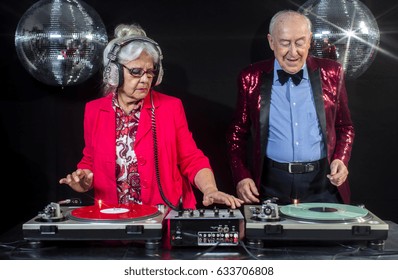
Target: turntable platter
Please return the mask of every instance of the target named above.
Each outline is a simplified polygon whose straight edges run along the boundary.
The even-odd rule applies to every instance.
[[[302,203],[298,204],[292,204],[280,207],[280,212],[284,215],[290,218],[295,219],[299,219],[307,221],[326,222],[342,222],[367,219],[368,210],[356,206],[344,204],[330,203]]]
[[[123,204],[107,205],[101,204],[103,205],[95,205],[83,207],[72,210],[68,214],[68,218],[75,220],[84,221],[107,222],[116,222],[138,220],[142,219],[146,219],[159,215],[158,207],[148,205],[128,204]]]

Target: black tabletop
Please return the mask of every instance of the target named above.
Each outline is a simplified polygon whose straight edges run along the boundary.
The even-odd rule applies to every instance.
[[[386,220],[389,226],[388,237],[383,244],[371,244],[365,241],[339,242],[309,241],[269,241],[260,246],[249,245],[243,239],[238,245],[230,246],[176,246],[168,248],[161,245],[148,249],[145,242],[139,241],[88,240],[80,241],[63,240],[59,241],[28,241],[23,239],[22,225],[11,229],[0,237],[0,259],[19,260],[73,260],[82,259],[86,260],[97,259],[130,260],[146,259],[157,260],[251,260],[263,259],[282,260],[310,260],[357,259],[398,259],[398,224]]]

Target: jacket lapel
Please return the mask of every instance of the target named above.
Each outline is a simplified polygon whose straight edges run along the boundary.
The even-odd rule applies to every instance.
[[[260,122],[260,140],[261,154],[265,156],[266,146],[266,139],[268,138],[269,122],[270,105],[271,99],[271,90],[273,82],[273,70],[269,73],[262,73],[262,81],[260,89],[260,94],[261,98],[260,103],[260,114],[259,118]]]
[[[323,96],[321,80],[320,75],[320,71],[319,67],[315,66],[312,60],[309,61],[311,61],[308,66],[308,72],[312,90],[313,97],[314,99],[315,107],[317,114],[323,137],[324,143],[327,143],[326,135],[326,119],[324,103]],[[325,144],[325,148],[327,151],[326,146]]]

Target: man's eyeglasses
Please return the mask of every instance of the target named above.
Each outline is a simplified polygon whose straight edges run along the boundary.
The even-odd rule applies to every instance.
[[[149,69],[145,70],[142,68],[129,68],[126,66],[122,64],[121,65],[128,70],[129,74],[133,76],[134,77],[140,78],[145,74],[150,78],[152,78],[156,76],[157,74],[157,70],[153,69]]]

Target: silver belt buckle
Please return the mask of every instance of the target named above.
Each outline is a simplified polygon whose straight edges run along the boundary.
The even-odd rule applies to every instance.
[[[289,173],[293,173],[292,170],[292,166],[300,165],[301,164],[293,163],[289,163],[288,166],[288,171]]]

